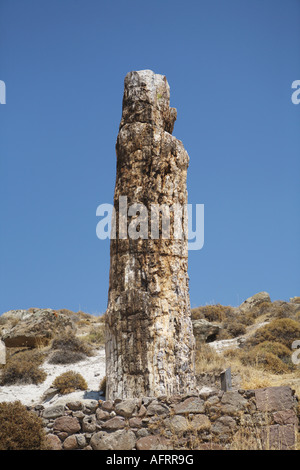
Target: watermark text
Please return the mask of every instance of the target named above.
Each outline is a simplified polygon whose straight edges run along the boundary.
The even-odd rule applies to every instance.
[[[128,205],[127,196],[119,196],[117,211],[113,204],[102,204],[97,207],[96,216],[101,217],[97,225],[96,230],[97,237],[101,240],[110,239],[129,239],[133,240],[142,239],[146,239],[181,240],[186,239],[188,242],[188,250],[200,250],[204,244],[204,204],[187,204],[183,205],[176,203],[170,206],[166,204],[150,204],[148,207],[141,203],[135,203]]]
[[[6,104],[6,86],[4,81],[0,80],[0,104]]]

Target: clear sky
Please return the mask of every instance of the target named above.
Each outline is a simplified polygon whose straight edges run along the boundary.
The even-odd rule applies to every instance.
[[[149,2],[141,0],[0,0],[0,79],[6,83],[6,105],[0,105],[0,248],[1,274],[0,313],[13,309],[34,307],[65,308],[97,314],[104,312],[107,305],[109,265],[109,241],[100,241],[96,235],[96,210],[99,204],[113,202],[116,163],[115,146],[121,114],[124,76],[131,70],[149,69],[166,76],[171,88],[171,106],[177,107],[178,115],[173,134],[182,141],[190,156],[188,179],[189,202],[205,206],[205,242],[202,250],[189,252],[190,297],[192,307],[213,303],[236,305],[257,292],[268,291],[273,301],[300,295],[300,216],[300,107],[291,103],[292,81],[300,79],[300,0],[157,0]]]

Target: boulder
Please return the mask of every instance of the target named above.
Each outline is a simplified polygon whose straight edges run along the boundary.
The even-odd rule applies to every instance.
[[[46,419],[55,419],[64,415],[65,409],[66,408],[62,405],[54,405],[48,407],[43,410],[43,418]]]
[[[77,439],[75,435],[71,435],[66,438],[63,444],[63,449],[66,450],[74,450],[78,448],[78,444]]]
[[[46,436],[46,440],[47,450],[62,450],[62,443],[58,436],[57,436],[53,434],[49,434]]]
[[[80,423],[79,422],[77,418],[69,416],[63,416],[56,418],[53,425],[53,430],[56,432],[64,432],[68,434],[73,434],[78,433],[81,429]]]
[[[110,433],[102,431],[93,434],[91,439],[90,444],[93,450],[131,450],[135,447],[136,439],[134,432],[130,430],[123,429]]]
[[[263,412],[288,410],[292,409],[295,405],[295,398],[293,395],[292,389],[288,386],[279,386],[277,387],[268,387],[263,389],[259,389],[255,390],[255,394],[257,410]]]
[[[184,400],[184,401],[180,403],[175,405],[173,409],[175,414],[184,414],[182,415],[193,413],[204,413],[205,411],[204,400],[201,399],[197,397],[191,397]]]
[[[295,444],[296,446],[295,438],[296,434],[295,432],[295,428],[292,424],[282,425],[272,425],[268,427],[264,427],[261,431],[261,435],[262,445],[263,450],[295,450]]]
[[[149,451],[150,450],[173,450],[173,447],[170,441],[165,438],[166,437],[155,435],[151,435],[140,438],[137,442],[136,445],[136,449],[139,451],[145,450]]]
[[[266,292],[260,292],[252,296],[247,299],[241,304],[239,308],[244,312],[246,312],[250,310],[254,307],[264,302],[271,302],[270,295]]]
[[[139,404],[139,399],[133,398],[128,398],[130,399],[125,399],[115,405],[115,409],[118,414],[124,417],[131,417],[135,410]]]
[[[214,324],[204,319],[198,319],[192,321],[194,335],[197,341],[202,342],[202,343],[214,341],[218,335],[219,332],[222,326]]]
[[[118,416],[117,416],[108,420],[104,423],[102,424],[102,428],[110,431],[114,431],[116,430],[123,429],[124,428],[126,424],[125,422],[125,418]]]
[[[62,331],[68,328],[73,329],[75,328],[73,322],[66,314],[58,313],[54,310],[50,309],[35,309],[34,312],[24,310],[10,311],[3,314],[7,321],[5,325],[5,329],[2,330],[2,338],[7,348],[8,347],[20,347],[24,346],[29,347],[35,347],[47,344],[51,339],[56,331]]]

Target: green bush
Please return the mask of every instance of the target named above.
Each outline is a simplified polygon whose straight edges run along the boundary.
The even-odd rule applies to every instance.
[[[44,382],[47,375],[40,367],[46,357],[41,353],[35,350],[25,351],[19,352],[9,357],[5,366],[2,371],[1,385],[24,384],[38,384]]]
[[[18,401],[9,403],[5,402],[0,403],[0,450],[42,450],[46,449],[46,436],[41,418],[32,412],[28,411],[25,406]]]
[[[82,376],[82,375],[73,371],[67,371],[59,376],[55,378],[55,379],[52,385],[53,387],[58,389],[60,394],[67,394],[73,392],[77,389],[82,390],[86,390],[87,388],[87,384],[85,380]]]

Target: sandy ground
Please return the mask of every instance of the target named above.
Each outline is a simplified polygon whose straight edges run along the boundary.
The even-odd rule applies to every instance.
[[[31,405],[42,404],[46,407],[56,404],[65,403],[70,401],[96,399],[97,400],[105,398],[99,392],[99,386],[102,379],[105,375],[105,351],[104,348],[96,351],[95,355],[87,358],[75,364],[59,365],[48,364],[46,361],[41,368],[48,374],[44,382],[38,385],[8,385],[0,386],[0,402],[10,402],[18,400],[25,405]],[[43,400],[43,395],[46,390],[50,388],[55,378],[65,372],[71,370],[80,373],[87,382],[88,388],[86,391],[77,391],[70,394],[62,395],[58,394]]]

